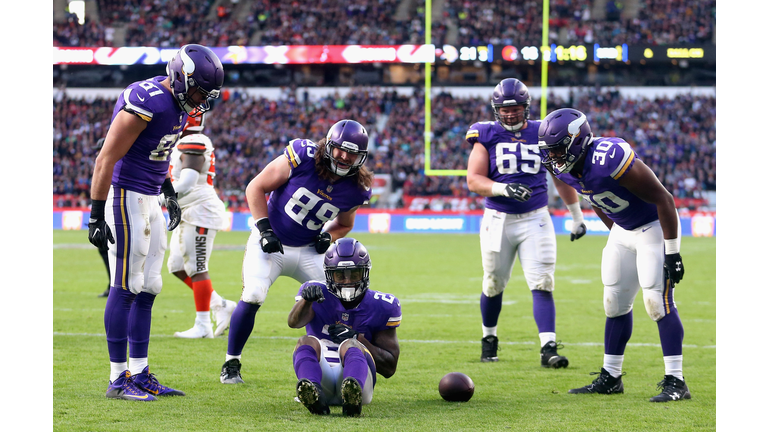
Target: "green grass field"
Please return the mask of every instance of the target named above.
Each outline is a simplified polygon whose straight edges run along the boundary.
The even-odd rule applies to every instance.
[[[293,346],[303,331],[288,328],[286,318],[299,284],[288,277],[279,279],[256,317],[255,329],[242,355],[244,385],[221,385],[218,377],[226,353],[227,336],[210,340],[183,340],[172,337],[174,332],[190,328],[195,318],[192,291],[164,270],[164,287],[154,306],[149,360],[153,371],[164,384],[186,391],[187,397],[165,398],[150,404],[105,399],[109,368],[103,321],[104,298],[96,297],[107,285],[107,275],[98,252],[87,241],[87,232],[53,231],[53,430],[120,430],[209,431],[256,430],[297,431],[341,430],[456,431],[460,430],[575,431],[716,430],[716,338],[715,238],[684,238],[682,250],[686,273],[674,296],[685,328],[684,371],[693,399],[669,404],[649,403],[665,370],[656,325],[647,316],[640,296],[636,302],[634,333],[625,354],[624,395],[569,395],[568,389],[587,385],[602,365],[604,317],[600,276],[600,255],[607,236],[589,236],[573,243],[559,236],[556,280],[557,334],[565,346],[560,352],[571,360],[568,369],[552,370],[539,367],[539,342],[532,314],[532,301],[518,264],[505,293],[499,325],[499,363],[479,362],[481,330],[479,303],[482,273],[477,235],[447,235],[355,234],[368,248],[373,259],[372,288],[396,295],[402,302],[403,321],[398,331],[401,353],[397,374],[388,380],[379,376],[372,404],[364,406],[361,418],[343,418],[340,407],[333,407],[331,416],[314,416],[294,400],[296,379],[291,360]],[[209,269],[217,292],[237,302],[241,289],[241,265],[247,232],[219,233]],[[442,401],[437,390],[439,379],[452,370],[467,373],[476,384],[475,395],[467,404]]]

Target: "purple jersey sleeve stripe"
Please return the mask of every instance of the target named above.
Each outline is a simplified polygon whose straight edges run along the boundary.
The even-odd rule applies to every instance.
[[[630,149],[630,152],[628,156],[626,161],[621,165],[617,171],[619,171],[614,175],[612,175],[613,178],[617,180],[623,176],[624,174],[632,164],[634,160],[635,154]]]

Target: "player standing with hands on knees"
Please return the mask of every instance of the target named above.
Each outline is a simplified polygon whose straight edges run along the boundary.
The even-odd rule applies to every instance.
[[[180,226],[172,234],[169,248],[170,252],[167,264],[169,272],[174,275],[192,289],[196,311],[194,326],[188,330],[174,333],[175,338],[211,338],[222,335],[229,325],[231,315],[236,305],[233,301],[224,299],[214,290],[208,269],[209,262],[217,232],[227,228],[229,224],[225,206],[212,185],[216,174],[214,148],[210,138],[202,133],[204,126],[204,115],[195,118],[191,117],[182,133],[182,137],[171,154],[170,172],[182,211]],[[216,327],[215,332],[211,320],[211,311],[215,313]]]
[[[330,414],[329,406],[342,406],[342,413],[347,416],[359,416],[363,405],[372,401],[377,372],[386,378],[393,376],[396,370],[400,351],[396,330],[402,319],[400,303],[396,296],[369,289],[372,263],[366,248],[354,238],[343,238],[334,243],[324,256],[325,277],[323,281],[308,281],[300,287],[295,304],[289,314],[288,325],[292,328],[306,328],[307,334],[299,338],[293,354],[294,369],[298,380],[296,390],[298,398],[311,413],[321,415]]]
[[[684,331],[674,300],[674,286],[682,280],[684,271],[680,250],[680,224],[673,197],[664,187],[650,168],[641,161],[626,141],[617,137],[594,137],[585,114],[575,109],[565,108],[550,113],[541,123],[538,134],[545,165],[561,180],[577,189],[582,196],[592,204],[594,210],[610,231],[602,256],[601,271],[604,288],[604,306],[606,317],[604,343],[604,363],[598,377],[589,385],[568,391],[575,394],[596,393],[602,394],[623,393],[622,370],[625,348],[631,336],[633,327],[633,302],[638,292],[642,289],[646,312],[657,323],[666,373],[658,386],[662,393],[650,398],[650,402],[666,402],[692,398],[682,372],[682,347]]]
[[[364,165],[368,154],[368,133],[360,123],[352,120],[340,120],[332,126],[325,137],[316,144],[309,139],[295,139],[289,142],[282,155],[273,160],[246,187],[246,198],[256,226],[248,240],[243,263],[243,293],[231,318],[226,357],[219,380],[224,384],[244,383],[240,372],[242,351],[255,325],[255,315],[266,299],[269,289],[279,276],[288,276],[301,283],[323,279],[323,257],[333,241],[346,236],[353,229],[357,208],[370,200],[373,175]]]
[[[218,97],[223,84],[224,72],[219,58],[209,48],[192,44],[183,46],[168,63],[166,76],[155,77],[129,85],[118,98],[104,145],[95,162],[91,193],[92,206],[89,222],[89,241],[98,248],[109,248],[111,286],[105,309],[104,319],[110,363],[110,381],[106,398],[143,401],[156,401],[155,396],[184,395],[183,392],[161,385],[149,369],[148,356],[152,306],[162,287],[161,269],[167,245],[167,230],[174,230],[180,222],[181,211],[169,174],[170,155],[191,112],[202,113],[210,109],[209,99]],[[158,196],[162,192],[170,219],[167,229]]]
[[[483,276],[480,306],[482,319],[481,362],[496,362],[498,345],[497,325],[502,306],[502,296],[518,256],[533,299],[533,315],[539,331],[541,367],[566,368],[569,363],[567,358],[558,354],[557,349],[563,346],[556,342],[556,317],[553,293],[555,286],[556,238],[554,228],[548,209],[547,175],[539,153],[537,133],[540,121],[529,120],[531,99],[527,86],[517,79],[509,78],[501,81],[494,89],[491,104],[496,120],[474,123],[467,132],[466,141],[473,146],[468,160],[467,181],[469,190],[485,197],[485,210],[481,224],[480,242],[482,256]],[[553,177],[554,184],[573,217],[572,241],[584,236],[586,230],[576,190]]]

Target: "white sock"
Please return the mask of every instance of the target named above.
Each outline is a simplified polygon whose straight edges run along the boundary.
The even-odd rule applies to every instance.
[[[211,322],[210,311],[205,311],[201,312],[200,311],[196,312],[196,324],[199,323],[205,325],[211,325]]]
[[[234,356],[232,355],[227,354],[226,357],[225,362],[233,359],[237,359],[239,360],[241,359],[241,355]]]
[[[663,357],[665,365],[665,375],[671,375],[681,380],[684,380],[682,370],[682,355],[675,356],[665,356]]]
[[[556,341],[556,333],[552,332],[546,332],[542,333],[539,333],[541,347],[542,347],[551,341]]]
[[[122,362],[117,363],[113,362],[110,362],[110,382],[114,382],[118,378],[120,374],[128,369],[128,362]]]
[[[612,377],[617,378],[621,376],[624,357],[624,355],[612,355],[604,354],[604,363],[603,367]]]
[[[131,375],[134,376],[140,374],[148,365],[148,358],[129,358],[129,362]]]
[[[496,336],[497,334],[497,326],[492,327],[488,327],[482,326],[483,338],[487,336]]]
[[[224,300],[214,289],[211,294],[210,305],[212,310],[216,307],[220,307],[222,304]]]

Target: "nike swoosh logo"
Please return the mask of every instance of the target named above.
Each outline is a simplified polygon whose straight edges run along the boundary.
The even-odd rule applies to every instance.
[[[613,151],[611,155],[610,154],[610,158],[614,158],[614,154],[615,156],[616,149],[613,149]]]
[[[542,227],[546,225],[547,224],[539,224],[539,227]]]
[[[642,232],[645,232],[651,228],[652,227],[645,227],[647,228],[644,228],[643,227]]]
[[[124,396],[125,396],[137,399],[147,399],[149,396],[150,395],[146,394],[142,396],[132,395],[128,394],[124,394]]]
[[[143,102],[144,100],[145,102],[145,99],[138,95],[137,94],[137,98]]]
[[[99,234],[100,230],[98,227],[94,232],[94,236],[97,236],[95,235]]]

